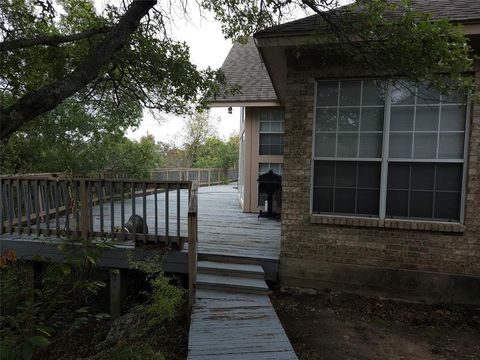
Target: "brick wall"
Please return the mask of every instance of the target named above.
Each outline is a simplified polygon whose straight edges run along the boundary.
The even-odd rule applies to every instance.
[[[393,286],[392,282],[404,279],[398,272],[406,270],[411,278],[405,282],[413,282],[413,289],[422,285],[417,280],[427,273],[438,282],[449,283],[451,279],[438,280],[439,276],[450,274],[473,277],[480,290],[480,220],[480,103],[473,106],[470,135],[465,221],[465,226],[439,226],[435,224],[398,221],[359,220],[352,218],[318,218],[310,215],[310,192],[315,79],[323,77],[358,77],[359,70],[347,67],[315,69],[313,62],[302,61],[291,57],[288,61],[287,92],[285,103],[285,143],[282,222],[282,241],[280,267],[280,280],[285,285],[354,288],[359,289],[381,287],[384,279]],[[476,62],[476,83],[480,89],[480,61]],[[408,284],[401,284],[407,292]]]

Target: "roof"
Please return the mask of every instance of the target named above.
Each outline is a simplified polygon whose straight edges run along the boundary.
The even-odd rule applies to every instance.
[[[434,19],[446,18],[453,22],[466,23],[476,22],[480,23],[480,0],[413,0],[412,6],[414,10],[422,12],[427,12],[431,14]],[[290,36],[306,35],[318,30],[323,25],[325,25],[321,15],[317,14],[268,28],[255,33],[255,37]],[[342,11],[351,7],[347,5],[330,11],[330,14],[341,15]],[[392,15],[395,16],[395,11]]]
[[[261,59],[253,38],[250,38],[247,44],[234,43],[221,68],[225,75],[229,85],[238,85],[240,88],[240,92],[232,96],[222,97],[215,98],[211,103],[220,102],[277,102],[277,97],[266,69]]]

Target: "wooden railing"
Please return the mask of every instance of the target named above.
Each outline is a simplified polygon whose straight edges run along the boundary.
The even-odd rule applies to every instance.
[[[234,169],[227,170],[219,168],[176,168],[174,169],[158,169],[151,172],[151,178],[156,180],[163,181],[197,181],[199,186],[205,186],[218,185],[227,182],[238,181],[238,171]]]
[[[146,243],[174,245],[182,248],[190,233],[187,222],[188,198],[191,183],[186,181],[125,180],[119,179],[68,179],[60,177],[36,176],[0,176],[0,234],[4,233],[69,237],[73,239],[109,238],[113,240],[132,240],[136,243]],[[128,221],[131,215],[138,215],[144,219],[139,225],[128,228]]]
[[[188,213],[188,263],[189,285],[189,297],[188,301],[190,310],[193,305],[195,300],[197,270],[198,236],[197,232],[198,226],[198,182],[193,182],[190,191]]]

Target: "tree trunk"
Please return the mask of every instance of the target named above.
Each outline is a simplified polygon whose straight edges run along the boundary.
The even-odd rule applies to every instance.
[[[129,7],[118,23],[96,48],[95,47],[82,63],[71,73],[51,83],[46,85],[35,91],[27,93],[14,104],[4,109],[0,109],[0,139],[5,139],[15,131],[28,122],[37,116],[53,109],[63,101],[84,88],[97,77],[103,66],[109,63],[113,55],[123,47],[132,33],[136,31],[141,20],[156,3],[156,0],[136,0]]]

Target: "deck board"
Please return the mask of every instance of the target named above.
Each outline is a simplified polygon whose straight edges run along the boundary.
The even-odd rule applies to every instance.
[[[293,360],[297,359],[292,347],[267,295],[258,295],[246,293],[232,293],[218,290],[198,289],[196,297],[196,303],[192,312],[189,336],[188,355],[189,360],[223,359],[242,360],[252,359],[267,360],[279,359],[284,360]]]

